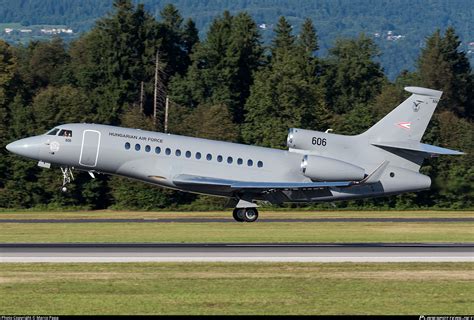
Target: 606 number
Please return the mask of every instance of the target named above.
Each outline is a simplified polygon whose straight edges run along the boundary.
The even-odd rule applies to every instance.
[[[312,140],[312,144],[315,145],[322,146],[326,146],[326,138],[313,137]]]

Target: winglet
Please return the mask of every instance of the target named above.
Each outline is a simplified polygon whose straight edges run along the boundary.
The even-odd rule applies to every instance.
[[[379,181],[382,175],[386,169],[389,163],[389,161],[385,161],[377,167],[374,171],[358,183],[363,184],[370,184],[375,183]]]

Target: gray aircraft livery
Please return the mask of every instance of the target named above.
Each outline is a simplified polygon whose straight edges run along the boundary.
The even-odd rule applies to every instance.
[[[288,150],[282,150],[154,132],[96,124],[66,124],[58,126],[42,135],[30,137],[10,143],[6,147],[10,152],[39,161],[38,166],[49,168],[53,165],[61,167],[63,175],[63,192],[73,177],[73,169],[87,171],[94,179],[94,173],[102,173],[122,176],[169,188],[190,192],[231,198],[234,207],[233,216],[236,221],[254,222],[258,217],[257,205],[253,201],[261,200],[276,204],[286,202],[313,202],[342,200],[391,195],[428,189],[431,183],[430,178],[418,172],[425,158],[441,155],[458,155],[464,153],[426,144],[420,142],[442,93],[435,90],[417,87],[405,87],[412,95],[364,133],[352,137],[330,133],[293,128],[289,130],[287,140]]]

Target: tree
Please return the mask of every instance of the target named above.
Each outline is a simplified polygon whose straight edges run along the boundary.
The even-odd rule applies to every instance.
[[[308,55],[312,55],[313,53],[319,49],[318,40],[318,38],[314,27],[311,19],[307,18],[304,22],[301,28],[301,31],[297,41],[298,45],[299,45],[306,51]]]
[[[51,86],[39,92],[35,97],[30,111],[33,115],[34,126],[37,133],[43,133],[55,126],[62,123],[87,122],[94,122],[95,119],[93,106],[87,94],[81,89],[73,87],[69,85],[58,87]]]
[[[276,63],[264,70],[257,73],[255,83],[252,87],[250,96],[245,106],[247,113],[242,133],[245,142],[264,146],[281,148],[285,145],[287,130],[292,127],[297,127],[317,130],[325,129],[327,122],[327,111],[322,100],[322,95],[318,87],[306,79],[296,67],[290,56]]]
[[[205,41],[196,46],[192,58],[192,64],[185,76],[173,79],[171,85],[171,92],[172,100],[182,105],[194,107],[201,105],[212,105],[221,104],[227,106],[232,114],[234,122],[241,123],[244,118],[244,110],[243,106],[249,94],[249,88],[254,80],[252,74],[263,62],[263,49],[260,43],[260,37],[255,23],[247,13],[240,13],[233,17],[229,12],[224,12],[224,14],[213,21]]]
[[[256,73],[255,82],[251,89],[251,94],[245,106],[246,114],[245,123],[242,130],[244,141],[248,143],[280,148],[284,146],[288,128],[295,127],[317,130],[325,130],[328,123],[328,112],[324,104],[322,91],[318,82],[316,70],[317,61],[313,54],[312,48],[316,48],[316,34],[310,22],[305,21],[305,27],[297,43],[291,31],[291,27],[284,17],[281,17],[275,31],[275,37],[272,42],[272,54],[270,64]],[[304,37],[306,45],[299,41]]]
[[[275,35],[272,41],[272,56],[276,57],[280,51],[284,52],[293,48],[295,41],[295,37],[292,33],[292,27],[290,23],[286,19],[283,15],[279,19],[277,24],[274,30]]]
[[[471,118],[474,116],[474,77],[471,69],[470,64],[465,52],[458,50],[461,43],[453,28],[451,27],[446,30],[444,38],[438,29],[426,40],[426,45],[421,54],[418,60],[418,69],[421,85],[427,87],[443,91],[443,96],[439,104],[439,110],[451,110],[462,116],[467,116]]]
[[[326,103],[333,111],[339,114],[345,113],[351,110],[357,105],[362,104],[366,104],[374,98],[381,91],[382,85],[385,81],[383,71],[379,63],[373,60],[379,53],[376,46],[372,40],[365,35],[361,35],[356,39],[341,39],[337,40],[334,47],[330,49],[330,56],[325,62],[323,79],[326,90]]]
[[[184,28],[182,37],[185,51],[186,52],[186,56],[189,60],[189,55],[191,55],[193,49],[196,44],[199,43],[199,32],[194,21],[191,19],[187,19]]]
[[[146,84],[147,92],[153,92],[153,81],[156,51],[160,46],[162,40],[160,27],[154,18],[144,10],[144,6],[140,4],[135,7],[130,0],[115,0],[114,5],[115,12],[105,18],[100,19],[88,34],[73,44],[71,51],[72,63],[75,67],[74,74],[78,84],[92,90],[91,94],[97,102],[97,111],[103,123],[118,123],[123,106],[140,101],[141,82]]]
[[[0,41],[0,145],[5,146],[8,140],[8,137],[10,121],[8,105],[12,97],[12,90],[11,86],[14,79],[15,73],[17,66],[16,58],[14,56],[11,48],[5,41]],[[0,163],[0,190],[4,186],[8,165],[6,161],[2,160]],[[5,148],[2,147],[0,151],[0,156],[4,159],[6,158],[6,153]]]
[[[160,14],[162,19],[160,23],[161,50],[163,54],[163,58],[167,63],[166,73],[169,77],[177,73],[182,75],[185,73],[190,62],[188,56],[192,48],[197,41],[197,32],[193,20],[188,20],[186,25],[183,28],[183,19],[178,10],[173,4],[168,4],[161,10]],[[167,83],[167,77],[165,80]]]
[[[173,133],[209,139],[228,141],[237,141],[238,135],[238,126],[232,122],[232,117],[228,109],[225,105],[201,105],[191,110],[183,107],[173,110],[173,117],[170,124]]]

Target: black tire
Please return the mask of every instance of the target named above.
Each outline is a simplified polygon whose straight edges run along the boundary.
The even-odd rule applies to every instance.
[[[258,218],[258,210],[255,208],[247,208],[245,209],[244,220],[246,222],[255,222]]]
[[[235,208],[233,211],[233,218],[238,222],[244,222],[244,215],[245,209],[243,208]]]

